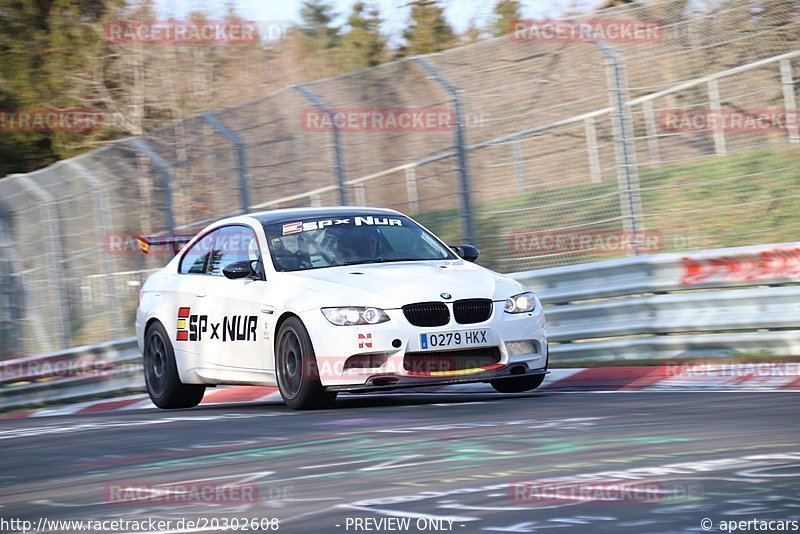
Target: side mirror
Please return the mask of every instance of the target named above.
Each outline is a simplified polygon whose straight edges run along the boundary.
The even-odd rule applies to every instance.
[[[480,253],[479,249],[472,245],[465,244],[463,245],[451,246],[451,249],[460,257],[467,261],[472,262],[476,261]]]
[[[224,276],[229,279],[238,279],[245,278],[257,275],[253,268],[251,261],[248,260],[244,261],[240,261],[231,263],[224,267],[223,272]]]
[[[253,272],[253,277],[259,280],[265,280],[265,273],[263,264],[260,258],[256,260],[251,260],[249,261],[251,268]]]

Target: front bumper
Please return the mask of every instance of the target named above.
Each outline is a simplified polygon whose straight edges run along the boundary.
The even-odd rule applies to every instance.
[[[335,326],[328,322],[319,310],[311,310],[302,314],[301,318],[306,326],[315,349],[319,380],[326,389],[338,391],[362,391],[488,381],[507,376],[533,375],[546,374],[548,361],[546,325],[540,302],[530,313],[510,314],[503,311],[503,302],[494,302],[493,312],[489,320],[480,323],[466,324],[455,323],[451,312],[450,324],[438,327],[418,327],[409,323],[400,309],[386,310],[391,321],[370,326]],[[481,348],[496,350],[500,357],[492,365],[451,371],[421,372],[419,368],[408,369],[403,363],[408,352],[418,358],[427,356],[447,360],[450,354],[455,355],[459,350],[426,351],[421,347],[420,334],[474,331],[486,329],[486,342],[481,344]],[[369,364],[353,368],[348,360],[355,356]]]

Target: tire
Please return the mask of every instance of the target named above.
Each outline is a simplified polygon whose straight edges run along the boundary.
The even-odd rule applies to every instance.
[[[165,409],[188,408],[197,406],[203,398],[205,390],[205,385],[184,384],[180,381],[175,360],[173,347],[163,326],[160,322],[156,322],[146,329],[144,344],[143,364],[146,386],[151,400],[159,408]]]
[[[495,390],[502,393],[517,393],[529,391],[535,389],[541,385],[546,375],[542,374],[540,375],[529,375],[493,380],[489,382]]]
[[[326,391],[321,384],[315,354],[311,340],[306,329],[301,321],[295,317],[289,317],[281,326],[276,337],[276,373],[279,391],[286,405],[296,410],[317,409],[329,406],[337,398],[337,392]]]

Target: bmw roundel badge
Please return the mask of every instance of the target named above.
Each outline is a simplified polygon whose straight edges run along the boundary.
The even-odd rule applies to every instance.
[[[447,293],[448,292],[444,292],[440,294],[441,297],[446,300],[452,298],[451,294]]]

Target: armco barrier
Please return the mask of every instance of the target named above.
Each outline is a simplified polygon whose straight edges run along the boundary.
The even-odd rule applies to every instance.
[[[800,355],[800,267],[800,243],[779,244],[638,257],[512,274],[510,275],[535,291],[546,307],[552,361],[570,363],[632,359],[664,359],[680,357],[719,357],[770,352],[776,355]],[[110,397],[143,389],[141,357],[133,337],[118,341],[0,362],[0,409],[30,405],[69,402],[96,397]]]
[[[73,402],[98,397],[113,397],[132,391],[143,391],[144,385],[140,353],[134,337],[116,341],[64,350],[53,353],[8,360],[0,362],[0,410],[23,406]]]
[[[678,253],[657,254],[516,273],[511,276],[535,290],[542,301],[549,304],[563,304],[571,302],[611,297],[703,289],[714,289],[796,283],[800,282],[800,242],[786,243]]]
[[[738,354],[771,353],[777,355],[800,355],[800,265],[800,242],[643,256],[512,274],[514,278],[534,290],[546,306],[551,354],[555,361],[569,363],[629,359],[662,359],[680,357],[720,357]]]

